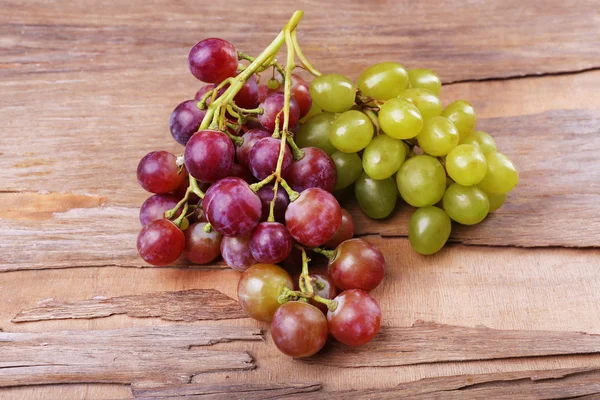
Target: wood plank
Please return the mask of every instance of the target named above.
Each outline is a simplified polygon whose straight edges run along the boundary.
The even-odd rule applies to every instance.
[[[122,314],[137,318],[158,317],[164,320],[177,321],[213,320],[243,318],[247,317],[237,301],[214,289],[190,289],[192,290],[165,292],[153,292],[140,295],[122,296],[108,298],[100,296],[90,299],[71,302],[56,301],[52,299],[39,302],[39,307],[20,311],[11,321],[17,323],[47,320],[68,319],[84,319],[99,318]]]

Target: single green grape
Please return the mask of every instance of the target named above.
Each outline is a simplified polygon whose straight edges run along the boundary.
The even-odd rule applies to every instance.
[[[455,183],[447,189],[443,197],[443,206],[444,210],[452,220],[465,225],[471,225],[479,223],[487,216],[490,206],[489,200],[485,192],[476,186],[465,186]]]
[[[355,195],[360,207],[370,218],[377,219],[385,218],[391,214],[395,207],[397,199],[397,191],[396,184],[392,178],[388,178],[381,180],[375,180],[363,172],[355,183]]]
[[[380,108],[378,116],[378,120],[381,128],[386,134],[395,139],[409,139],[417,136],[423,127],[423,120],[417,107],[406,99],[394,98],[385,102]]]
[[[441,115],[449,119],[455,125],[461,137],[465,137],[471,135],[474,131],[476,123],[476,114],[471,104],[463,100],[459,100],[450,104],[443,110]]]
[[[485,156],[478,146],[467,144],[461,144],[451,150],[446,157],[445,162],[445,166],[449,176],[456,182],[464,186],[471,186],[477,184],[483,179],[487,172],[487,162]]]
[[[507,195],[506,193],[501,194],[497,194],[491,193],[486,192],[487,195],[490,203],[490,208],[489,213],[495,212],[496,211],[500,208],[501,208],[504,203],[506,199]]]
[[[358,79],[358,87],[362,96],[373,98],[377,100],[387,100],[396,97],[403,90],[407,88],[409,83],[407,71],[399,64],[394,62],[383,62],[371,66],[362,72]]]
[[[360,157],[355,153],[345,153],[337,151],[330,155],[336,166],[337,174],[337,179],[335,187],[336,190],[346,188],[356,181],[362,172],[362,163]]]
[[[356,93],[356,87],[350,79],[342,75],[336,74],[326,74],[321,76],[314,78],[310,84],[309,90],[313,102],[316,106],[324,111],[339,113],[349,110],[354,104]]]
[[[320,108],[315,105],[314,102],[311,102],[311,107],[308,112],[304,117],[299,120],[299,122],[303,124],[316,115],[317,115],[323,112]]]
[[[472,144],[477,146],[481,149],[484,154],[497,151],[496,143],[492,136],[485,132],[481,131],[476,131],[471,134],[465,137],[461,136],[460,144]]]
[[[398,96],[399,98],[403,98],[413,103],[418,109],[424,121],[426,121],[432,117],[441,115],[443,107],[439,97],[429,90],[421,88],[409,88],[401,92]]]
[[[426,155],[419,155],[406,160],[402,165],[396,175],[396,181],[400,195],[409,204],[415,207],[424,207],[433,205],[442,199],[446,188],[446,176],[445,171],[442,165],[436,158]]]
[[[307,121],[302,125],[294,138],[296,143],[300,147],[316,147],[323,150],[330,155],[334,153],[337,149],[330,143],[329,136],[332,124],[336,118],[335,114],[327,112],[322,112]]]
[[[402,141],[397,139],[392,138],[385,134],[381,134],[374,138],[364,150],[362,158],[362,165],[364,170],[371,178],[379,180],[387,178],[396,173],[406,158],[406,151]]]
[[[479,185],[486,193],[500,194],[507,193],[513,189],[517,184],[519,179],[519,175],[515,166],[507,156],[501,153],[496,152],[486,153],[487,169],[487,173]]]
[[[458,145],[460,137],[457,130],[451,121],[444,117],[440,116],[436,116],[426,120],[422,130],[417,137],[418,143],[425,153],[435,156],[443,156],[449,153],[452,149]]]
[[[349,110],[338,116],[331,126],[329,135],[329,139],[332,144],[337,150],[348,153],[355,153],[365,148],[371,142],[374,132],[374,128],[370,119],[362,112],[354,110]]]
[[[421,68],[417,68],[408,70],[408,75],[410,83],[410,88],[420,88],[429,90],[437,96],[439,96],[441,88],[441,81],[438,75],[433,71],[429,69]]]
[[[417,209],[411,216],[409,224],[408,237],[412,247],[417,252],[424,255],[430,255],[435,253],[441,249],[448,240],[451,230],[451,221],[447,214],[442,209],[432,206]]]

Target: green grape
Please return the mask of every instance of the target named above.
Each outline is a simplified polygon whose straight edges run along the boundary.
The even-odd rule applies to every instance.
[[[396,97],[403,90],[407,88],[409,83],[407,71],[398,63],[390,62],[383,62],[371,66],[362,72],[358,80],[358,87],[362,96],[369,97],[379,100],[387,100]]]
[[[337,181],[334,189],[342,189],[348,187],[358,179],[362,172],[362,165],[360,157],[355,153],[345,153],[337,151],[330,155],[336,166],[337,174]]]
[[[418,143],[425,153],[435,156],[443,156],[449,153],[452,149],[458,145],[459,141],[459,135],[457,130],[451,121],[444,117],[436,116],[426,121],[421,131],[417,137]]]
[[[397,190],[396,185],[393,179],[389,178],[381,180],[375,180],[363,172],[355,183],[355,196],[358,201],[360,207],[370,218],[377,219],[385,218],[391,214],[395,207],[397,199]]]
[[[487,162],[485,156],[479,147],[467,144],[461,144],[451,150],[446,157],[445,162],[445,166],[449,176],[456,182],[464,186],[471,186],[477,184],[483,179],[487,172]]]
[[[423,127],[423,120],[416,106],[407,100],[398,98],[394,98],[385,102],[380,108],[378,116],[378,120],[381,128],[386,134],[396,139],[408,139],[416,137]]]
[[[446,188],[446,175],[443,167],[439,161],[435,158],[427,155],[419,155],[406,160],[402,165],[396,176],[396,180],[399,192],[404,200],[409,204],[415,207],[424,207],[433,205],[442,199]]]
[[[448,240],[451,230],[451,221],[447,214],[442,209],[432,206],[417,209],[411,216],[409,224],[408,237],[412,247],[417,252],[424,255],[430,255],[435,253],[441,249]]]
[[[455,183],[447,189],[443,197],[443,208],[450,218],[459,223],[466,225],[472,225],[481,222],[488,214],[490,207],[489,199],[484,191],[475,186],[465,186]]]
[[[340,113],[349,110],[354,104],[356,93],[356,88],[353,82],[345,76],[337,74],[325,74],[312,80],[309,89],[313,103],[322,110],[335,113]]]
[[[329,137],[331,126],[336,118],[335,114],[327,112],[323,112],[316,115],[301,126],[294,138],[296,143],[300,147],[316,147],[323,150],[330,155],[337,150],[330,142]]]
[[[490,205],[490,208],[489,213],[491,213],[497,211],[504,203],[506,199],[507,195],[506,193],[500,194],[489,193],[485,192],[488,197]]]
[[[497,151],[496,143],[492,136],[485,132],[481,131],[476,131],[469,135],[461,138],[460,144],[472,144],[477,146],[481,149],[484,154]]]
[[[308,112],[304,117],[299,120],[299,122],[303,124],[316,115],[317,115],[323,112],[324,111],[319,108],[313,103],[311,103],[311,107]]]
[[[332,124],[329,135],[329,140],[337,150],[348,153],[355,153],[365,148],[370,142],[374,133],[374,128],[370,119],[363,113],[359,111],[351,110],[338,116],[336,120]]]
[[[399,98],[403,98],[413,103],[418,109],[424,121],[426,121],[432,117],[441,115],[442,111],[442,104],[438,96],[437,96],[432,92],[426,89],[418,88],[409,88],[401,92],[398,96]]]
[[[501,153],[495,152],[486,154],[487,168],[487,173],[479,185],[486,193],[500,194],[507,193],[510,191],[517,185],[519,178],[518,172],[515,166],[507,156]]]
[[[439,96],[441,88],[441,81],[438,75],[433,71],[429,69],[421,68],[417,68],[408,70],[408,75],[411,87],[412,88],[420,88],[429,90],[437,96]]]
[[[390,137],[384,134],[380,134],[374,138],[365,149],[362,158],[362,165],[364,170],[371,178],[379,180],[387,178],[396,173],[404,161],[406,156],[406,151],[402,141]]]
[[[473,133],[476,123],[476,114],[471,104],[463,100],[458,100],[448,105],[443,111],[441,115],[453,122],[461,137],[468,136]]]

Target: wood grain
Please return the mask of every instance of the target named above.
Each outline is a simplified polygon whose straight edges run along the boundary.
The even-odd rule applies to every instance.
[[[246,370],[256,368],[253,359],[247,352],[239,351],[209,350],[196,348],[235,340],[252,341],[262,340],[260,329],[221,326],[217,327],[163,326],[114,330],[66,331],[34,333],[0,332],[0,349],[2,356],[0,363],[0,387],[63,383],[131,383],[137,381],[168,383],[188,383],[195,374],[227,370]]]
[[[134,399],[143,400],[178,399],[225,399],[236,400],[287,399],[291,396],[304,394],[321,390],[321,385],[317,383],[307,384],[279,383],[258,383],[254,384],[230,383],[224,383],[222,384],[191,384],[158,388],[143,388],[138,385],[134,385],[132,389]]]
[[[64,302],[52,300],[40,302],[39,307],[21,311],[10,321],[17,323],[47,320],[68,319],[86,319],[107,317],[113,315],[125,314],[131,317],[141,318],[146,317],[158,317],[164,320],[177,321],[214,320],[242,318],[248,317],[241,308],[238,302],[218,291],[213,289],[191,289],[191,290],[171,292],[153,292],[140,295],[122,296],[109,298],[101,297],[71,302]]]

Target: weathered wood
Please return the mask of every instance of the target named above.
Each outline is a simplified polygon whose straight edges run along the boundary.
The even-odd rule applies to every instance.
[[[383,327],[374,340],[363,346],[349,347],[332,340],[326,348],[317,355],[302,360],[306,362],[341,367],[386,366],[394,366],[453,361],[464,361],[556,355],[600,353],[600,335],[572,332],[532,331],[518,330],[500,330],[483,327],[472,328],[468,327],[447,325],[430,322],[417,321],[412,327]]]
[[[158,317],[165,320],[176,321],[217,320],[248,317],[241,308],[238,302],[218,291],[213,289],[191,289],[191,290],[172,292],[155,292],[138,295],[113,297],[111,298],[101,297],[71,302],[63,302],[52,299],[40,302],[39,307],[21,311],[10,322],[25,322],[62,319],[82,319],[99,318],[122,314],[137,318],[150,317]]]
[[[64,383],[130,383],[138,381],[157,382],[164,384],[189,382],[195,374],[228,370],[246,370],[255,368],[254,360],[247,352],[199,349],[195,347],[238,340],[249,341],[262,341],[261,330],[254,328],[215,326],[158,326],[152,327],[122,329],[116,330],[64,331],[41,333],[0,332],[0,387]]]
[[[225,399],[236,400],[287,399],[292,396],[321,390],[321,385],[317,383],[308,384],[300,383],[296,384],[292,383],[257,383],[253,384],[241,383],[223,383],[221,384],[190,384],[158,388],[144,388],[139,385],[133,385],[132,390],[134,398],[140,400],[183,399]]]

